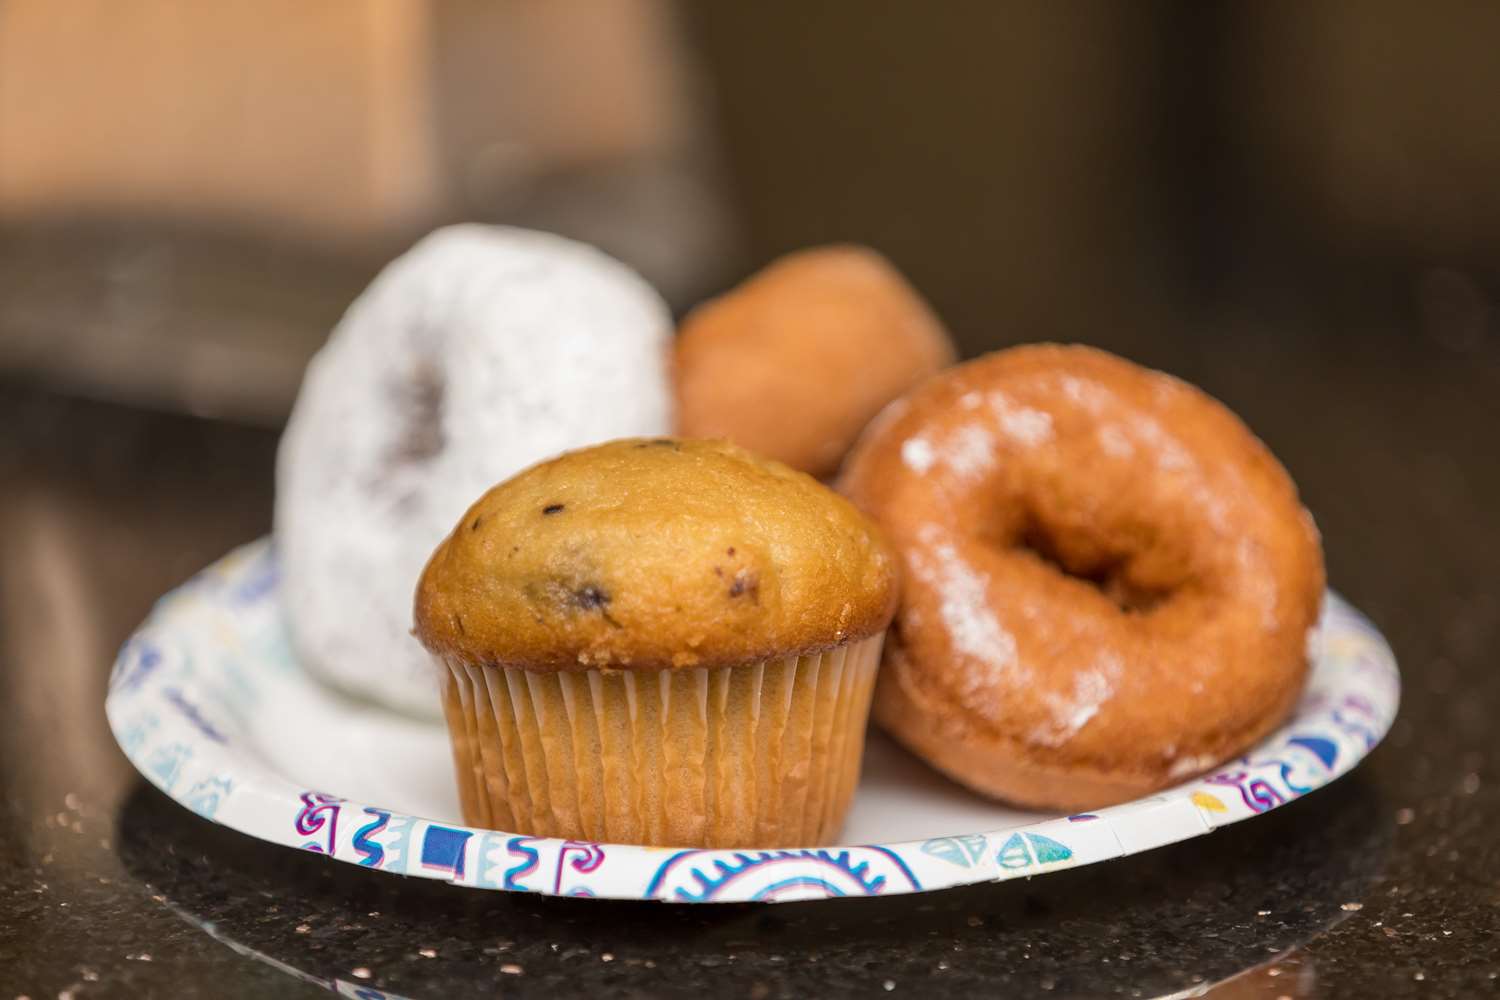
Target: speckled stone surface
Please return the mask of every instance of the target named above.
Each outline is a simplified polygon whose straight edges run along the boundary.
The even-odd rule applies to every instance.
[[[0,398],[0,766],[0,997],[314,997],[335,986],[347,995],[424,997],[498,993],[519,996],[1154,996],[1207,988],[1209,997],[1482,996],[1500,994],[1500,743],[1500,572],[1500,339],[1466,342],[1462,352],[1418,338],[1285,333],[1226,318],[1214,335],[1101,334],[1099,342],[1198,382],[1236,408],[1286,462],[1325,534],[1331,581],[1383,628],[1406,677],[1403,710],[1388,740],[1351,776],[1271,815],[1141,856],[1022,882],[883,900],[703,908],[510,896],[377,875],[256,842],[202,821],[145,786],[112,745],[100,706],[111,655],[160,592],[269,523],[273,435],[10,392]]]

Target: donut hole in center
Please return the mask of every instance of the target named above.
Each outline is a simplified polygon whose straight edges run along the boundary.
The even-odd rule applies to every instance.
[[[391,447],[390,460],[394,465],[419,465],[436,458],[446,444],[442,418],[446,388],[442,372],[430,362],[419,362],[400,380],[393,383],[390,390],[392,407],[398,418],[396,435]]]
[[[1148,614],[1171,596],[1177,587],[1160,581],[1144,581],[1131,569],[1136,549],[1108,545],[1083,533],[1052,528],[1034,516],[1025,521],[1013,547],[1027,553],[1062,576],[1085,583],[1098,591],[1126,614]]]

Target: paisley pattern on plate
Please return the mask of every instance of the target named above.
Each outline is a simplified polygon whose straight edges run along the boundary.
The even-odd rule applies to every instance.
[[[202,817],[264,840],[368,868],[493,890],[690,902],[761,901],[905,893],[1040,874],[1117,857],[1196,836],[1283,805],[1345,774],[1387,733],[1399,704],[1399,677],[1392,653],[1374,626],[1331,592],[1323,614],[1321,649],[1304,696],[1290,721],[1246,756],[1159,795],[1092,813],[1044,820],[989,833],[966,833],[909,842],[766,851],[678,850],[531,837],[436,821],[341,797],[335,789],[303,788],[268,765],[249,737],[253,719],[313,685],[293,658],[278,603],[275,552],[262,540],[235,551],[160,601],[143,627],[123,646],[111,675],[106,711],[116,740],[136,768],[162,791]]]

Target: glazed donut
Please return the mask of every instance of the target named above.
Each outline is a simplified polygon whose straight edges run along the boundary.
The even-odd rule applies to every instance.
[[[1287,716],[1302,689],[1325,580],[1319,537],[1286,472],[1261,442],[1225,407],[1189,384],[1084,347],[1028,346],[1002,351],[948,370],[891,405],[861,438],[846,464],[840,487],[879,522],[903,560],[904,599],[890,635],[873,711],[878,722],[917,755],[972,789],[1026,807],[1082,811],[1136,798],[1205,771],[1253,745]]]
[[[693,310],[682,324],[675,351],[678,433],[685,437],[722,438],[816,476],[832,475],[865,425],[890,401],[955,359],[947,333],[927,305],[886,259],[870,249],[854,246],[830,246],[788,254],[728,293]]]
[[[545,233],[467,224],[437,231],[385,269],[351,308],[309,367],[278,454],[275,526],[283,603],[298,658],[311,673],[340,688],[396,709],[435,718],[442,714],[436,678],[425,652],[410,634],[412,589],[429,554],[472,500],[495,482],[558,452],[621,436],[666,434],[670,429],[669,312],[657,294],[630,269],[588,246]]]

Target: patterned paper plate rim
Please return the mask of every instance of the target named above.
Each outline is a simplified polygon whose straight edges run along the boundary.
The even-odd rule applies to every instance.
[[[258,704],[273,703],[277,684],[304,683],[287,649],[276,593],[277,569],[271,546],[264,539],[233,552],[164,598],[120,653],[111,676],[106,711],[116,740],[136,768],[163,792],[203,817],[258,838],[368,868],[482,888],[561,895],[696,902],[763,901],[907,893],[1042,874],[1115,858],[1186,839],[1276,808],[1328,783],[1353,768],[1388,731],[1399,705],[1399,676],[1391,650],[1370,622],[1332,592],[1325,606],[1319,649],[1307,690],[1291,720],[1246,756],[1207,776],[1128,804],[996,831],[892,843],[789,850],[682,850],[530,837],[439,822],[301,787],[235,748]]]

